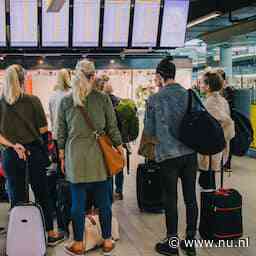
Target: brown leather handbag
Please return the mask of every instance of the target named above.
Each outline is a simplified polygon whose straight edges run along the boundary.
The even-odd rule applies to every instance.
[[[155,147],[159,142],[156,138],[148,135],[143,131],[139,147],[138,152],[138,154],[144,157],[148,160],[155,160]]]
[[[112,177],[113,176],[119,173],[124,168],[125,162],[125,161],[122,155],[113,145],[111,140],[108,135],[104,134],[100,134],[95,128],[88,114],[83,107],[79,107],[79,109],[83,116],[86,123],[96,136],[96,139],[100,147],[103,154],[108,176]]]

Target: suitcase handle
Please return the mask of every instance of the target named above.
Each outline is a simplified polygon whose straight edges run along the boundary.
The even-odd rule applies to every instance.
[[[26,203],[33,203],[29,201],[29,178],[30,180],[29,173],[29,157],[31,156],[27,155],[27,159],[25,161],[25,185],[24,187],[25,191],[24,191],[25,193]]]
[[[224,163],[223,158],[222,156],[221,163],[221,181],[220,185],[221,183],[220,190],[224,190],[223,185],[224,187]]]

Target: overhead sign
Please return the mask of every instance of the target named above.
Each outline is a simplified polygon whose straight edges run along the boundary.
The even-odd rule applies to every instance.
[[[165,0],[164,10],[163,21],[160,46],[163,47],[183,47],[185,42],[185,38],[187,23],[189,7],[189,1],[187,0]]]
[[[47,12],[47,0],[43,0],[42,13],[42,46],[47,47],[66,47],[68,46],[69,38],[69,0],[66,0],[64,5],[60,12]]]
[[[128,45],[129,30],[130,16],[130,7],[131,1],[129,0],[106,0],[105,3],[104,19],[103,34],[103,47],[127,47]]]
[[[16,0],[10,0],[10,22],[11,42],[11,46],[16,47],[36,47],[38,44],[38,11],[37,0],[22,0],[24,1]]]
[[[157,43],[158,26],[159,22],[160,4],[160,0],[136,0],[135,5],[135,10],[133,27],[133,31],[132,46],[135,47],[156,47]]]
[[[6,46],[6,26],[5,9],[5,1],[3,1],[3,2],[0,6],[0,47],[2,47]]]
[[[74,16],[73,33],[73,47],[97,47],[99,43],[99,35],[100,13],[100,0],[74,0],[74,13],[73,18]]]

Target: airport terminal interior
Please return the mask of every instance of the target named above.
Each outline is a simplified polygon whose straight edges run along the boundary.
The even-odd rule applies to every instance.
[[[230,198],[226,207],[221,210],[227,214],[222,219],[213,209],[208,224],[216,229],[223,227],[223,243],[218,244],[221,238],[213,235],[214,244],[207,244],[199,229],[203,214],[202,189],[199,184],[199,176],[203,173],[198,170],[195,187],[199,213],[194,240],[203,241],[201,245],[197,243],[193,252],[179,248],[179,255],[201,256],[256,256],[256,149],[256,0],[60,0],[0,0],[0,142],[1,146],[0,165],[0,256],[43,256],[86,255],[139,256],[178,255],[175,250],[167,248],[165,252],[156,248],[156,244],[166,237],[165,205],[169,198],[167,192],[164,200],[158,191],[166,189],[159,180],[162,172],[158,151],[160,147],[154,145],[154,165],[150,166],[153,161],[139,151],[146,133],[146,123],[150,115],[151,108],[147,107],[160,94],[164,94],[165,82],[160,64],[166,59],[171,67],[176,66],[175,84],[179,83],[183,91],[193,89],[204,104],[208,96],[202,88],[206,80],[205,76],[215,74],[224,87],[231,90],[230,97],[226,98],[227,104],[231,102],[229,113],[236,133],[231,140],[242,134],[249,143],[242,153],[233,153],[228,166],[224,168],[224,189],[220,189],[222,170],[215,170],[216,184],[215,190],[204,192],[221,197],[224,205],[232,187],[241,197],[239,208],[234,206],[236,198]],[[69,252],[76,247],[65,246],[74,238],[72,224],[69,224],[70,238],[65,234],[65,240],[53,247],[42,243],[38,248],[47,248],[47,252],[42,253],[31,248],[36,247],[38,231],[32,229],[34,219],[23,217],[19,225],[15,219],[15,208],[25,207],[26,202],[15,205],[12,200],[15,196],[10,170],[6,171],[10,148],[2,142],[2,136],[8,138],[7,134],[20,136],[21,126],[27,127],[23,121],[19,124],[8,120],[8,112],[2,103],[13,91],[8,89],[16,78],[9,77],[12,71],[22,67],[24,94],[38,97],[48,124],[49,131],[54,134],[55,124],[52,117],[51,102],[60,83],[60,72],[68,72],[70,80],[70,93],[75,101],[75,86],[80,86],[84,80],[91,81],[91,72],[82,69],[85,67],[93,70],[96,81],[102,80],[106,84],[101,94],[108,94],[105,88],[111,88],[110,96],[118,98],[119,105],[111,107],[117,113],[122,102],[125,106],[127,98],[133,108],[139,126],[137,136],[123,144],[126,164],[123,169],[121,191],[117,191],[117,176],[112,183],[112,215],[116,222],[113,229],[118,233],[114,249],[106,253],[104,241],[88,252]],[[47,197],[65,198],[69,196],[73,203],[75,196],[72,178],[59,177],[56,173],[61,173],[63,160],[70,169],[80,164],[68,164],[67,150],[69,146],[66,137],[65,158],[61,155],[65,149],[56,150],[56,159],[44,170],[48,180],[51,175],[50,166],[54,174],[71,186],[72,195],[59,194],[59,183],[55,179],[55,190]],[[177,237],[185,240],[188,214],[183,198],[181,180],[178,180],[178,232]],[[73,112],[69,122],[61,116],[61,109],[65,104],[64,95],[58,106],[58,121],[66,122],[64,135],[72,136],[76,129],[71,128],[74,116],[79,114]],[[57,210],[53,213],[55,230],[59,229],[57,221],[59,213],[63,217],[63,207],[58,213],[59,202],[55,202]],[[36,199],[30,185],[29,192],[29,201],[34,202]],[[234,118],[234,112],[242,116],[243,125]],[[58,134],[52,147],[60,146],[59,141],[62,137]],[[75,85],[80,73],[85,75],[79,85]],[[20,152],[15,143],[26,144],[18,141],[11,141],[14,145],[13,150]],[[84,218],[93,218],[98,214],[97,210]],[[236,225],[240,225],[240,233],[234,232]],[[157,103],[155,111],[165,107]],[[245,141],[241,140],[237,144],[243,148]],[[184,108],[187,101],[176,104]],[[225,230],[226,223],[230,223],[229,230]],[[165,143],[161,133],[160,143]],[[16,79],[21,82],[19,71]],[[84,139],[78,135],[74,140]],[[164,108],[169,113],[174,109]],[[85,243],[89,235],[85,232]],[[77,152],[74,145],[71,152]],[[156,125],[161,131],[161,123]],[[47,231],[43,231],[47,240]],[[103,232],[98,230],[100,238]],[[169,142],[170,151],[173,144]],[[78,130],[86,124],[82,123]],[[22,233],[30,239],[22,237]],[[171,246],[171,238],[167,237]]]

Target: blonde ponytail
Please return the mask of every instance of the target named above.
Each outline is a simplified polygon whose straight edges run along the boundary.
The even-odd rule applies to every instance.
[[[74,105],[77,106],[83,106],[87,95],[89,95],[93,88],[93,83],[90,79],[95,73],[95,68],[93,63],[87,60],[83,60],[77,63],[75,75],[71,81],[73,97]]]
[[[12,105],[16,103],[16,102],[22,94],[23,93],[22,86],[21,82],[22,82],[21,78],[18,73],[17,66],[15,65],[13,65],[6,69],[5,74],[3,86],[2,96],[8,104]]]

